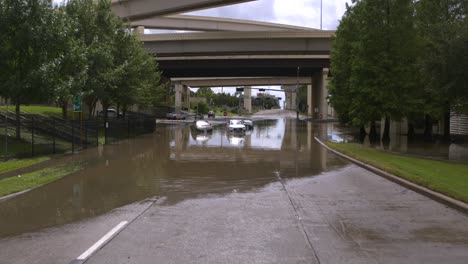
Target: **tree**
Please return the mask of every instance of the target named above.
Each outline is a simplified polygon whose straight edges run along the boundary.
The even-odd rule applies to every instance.
[[[426,98],[424,110],[427,119],[426,135],[429,136],[432,129],[431,117],[438,118],[443,117],[445,124],[444,136],[449,138],[450,109],[458,110],[461,105],[468,100],[468,82],[466,73],[468,50],[466,44],[468,40],[467,7],[466,1],[452,0],[422,0],[417,3],[416,13],[417,15],[417,27],[422,43],[422,49],[425,55],[419,57],[419,61],[424,88],[424,98]]]
[[[87,77],[87,51],[82,38],[77,38],[74,34],[75,30],[78,26],[77,21],[68,16],[66,12],[65,6],[60,6],[55,9],[54,16],[54,21],[49,25],[51,34],[50,38],[55,40],[50,45],[52,52],[48,60],[42,68],[42,77],[48,86],[52,88],[52,95],[62,108],[62,112],[63,118],[67,118],[68,101],[71,99],[72,95],[78,95],[85,89],[84,87]]]
[[[1,0],[2,18],[2,29],[0,29],[2,35],[1,68],[0,83],[2,83],[2,95],[11,99],[15,103],[16,119],[16,136],[19,140],[21,136],[20,113],[20,104],[32,102],[35,100],[47,99],[50,94],[49,86],[44,85],[42,75],[46,63],[52,53],[49,43],[53,42],[50,25],[55,22],[53,18],[54,14],[52,6],[50,2],[46,0],[17,1],[13,0]]]
[[[196,91],[195,95],[198,97],[202,97],[207,99],[207,101],[210,101],[210,99],[213,99],[214,95],[215,95],[211,88],[212,87],[201,87]]]
[[[418,84],[416,59],[418,46],[414,27],[413,4],[411,0],[364,0],[362,1],[353,1],[353,6],[347,6],[347,11],[338,28],[334,42],[332,57],[331,102],[339,114],[344,114],[344,120],[349,120],[355,125],[361,126],[383,117],[386,119],[383,139],[388,141],[389,119],[398,120],[419,107],[417,91]]]

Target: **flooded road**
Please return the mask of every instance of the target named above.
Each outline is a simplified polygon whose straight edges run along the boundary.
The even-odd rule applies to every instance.
[[[0,203],[0,263],[86,263],[90,264],[115,263],[468,263],[468,217],[454,210],[384,179],[370,172],[339,159],[315,142],[313,137],[328,138],[331,125],[307,123],[281,114],[254,118],[254,129],[243,135],[227,133],[224,125],[216,126],[212,133],[196,133],[185,125],[158,125],[156,133],[103,147],[85,151],[75,156],[76,161],[86,164],[86,169],[50,184]],[[117,226],[124,226],[108,243],[80,259],[93,245]]]
[[[0,203],[0,237],[14,235],[63,224],[99,215],[116,208],[151,197],[166,197],[166,204],[173,204],[187,199],[234,192],[251,192],[277,180],[278,172],[284,177],[309,177],[330,169],[346,165],[322,148],[313,140],[314,128],[310,123],[300,122],[289,118],[267,119],[254,120],[254,129],[243,134],[229,134],[223,124],[215,127],[213,133],[198,133],[190,129],[189,125],[160,125],[154,134],[82,152],[75,159],[86,164],[86,169],[50,184],[9,200]]]

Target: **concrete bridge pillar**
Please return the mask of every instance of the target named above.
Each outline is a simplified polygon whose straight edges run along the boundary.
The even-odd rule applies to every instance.
[[[189,87],[184,85],[183,87],[185,94],[185,101],[186,107],[188,110],[189,112],[190,108],[190,91]]]
[[[312,105],[312,85],[310,84],[311,85],[307,85],[307,112],[309,117],[312,117],[313,112]]]
[[[291,92],[290,101],[290,108],[288,109],[292,110],[296,110],[297,108],[297,94],[295,92]]]
[[[328,118],[328,107],[327,98],[328,94],[327,90],[328,78],[328,72],[329,72],[328,68],[324,68],[320,71],[313,74],[313,84],[314,88],[312,92],[313,94],[312,96],[313,118],[320,120]]]
[[[144,35],[144,31],[145,27],[143,26],[138,26],[134,28],[133,34],[139,38],[140,38],[140,36]]]
[[[246,86],[245,88],[244,86],[244,108],[246,109],[247,113],[252,113],[252,109],[251,94],[251,88],[250,86]]]
[[[180,113],[181,111],[182,95],[183,89],[183,85],[181,84],[177,84],[176,82],[175,87],[175,111],[176,113]]]

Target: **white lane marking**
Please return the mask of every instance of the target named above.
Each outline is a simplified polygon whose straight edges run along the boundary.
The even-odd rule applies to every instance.
[[[127,221],[122,221],[110,231],[94,244],[87,250],[78,257],[77,260],[85,260],[91,256],[95,251],[99,249],[118,232],[129,222]]]

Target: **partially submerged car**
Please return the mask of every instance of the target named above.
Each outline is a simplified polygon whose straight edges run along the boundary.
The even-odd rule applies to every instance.
[[[253,128],[253,123],[252,121],[248,119],[244,119],[243,122],[243,123],[245,126],[247,130],[252,130]]]
[[[166,116],[167,119],[172,120],[183,120],[187,119],[187,116],[185,114],[181,113],[177,114],[178,113],[167,113]]]
[[[243,120],[237,119],[231,119],[230,121],[229,119],[228,125],[227,123],[229,133],[230,132],[244,132],[246,131],[246,127],[243,122]]]
[[[214,111],[210,110],[208,113],[208,118],[215,118],[215,114]]]
[[[194,121],[192,127],[194,130],[199,131],[205,132],[212,131],[213,128],[211,124],[208,122],[204,120],[197,120],[199,121]]]

